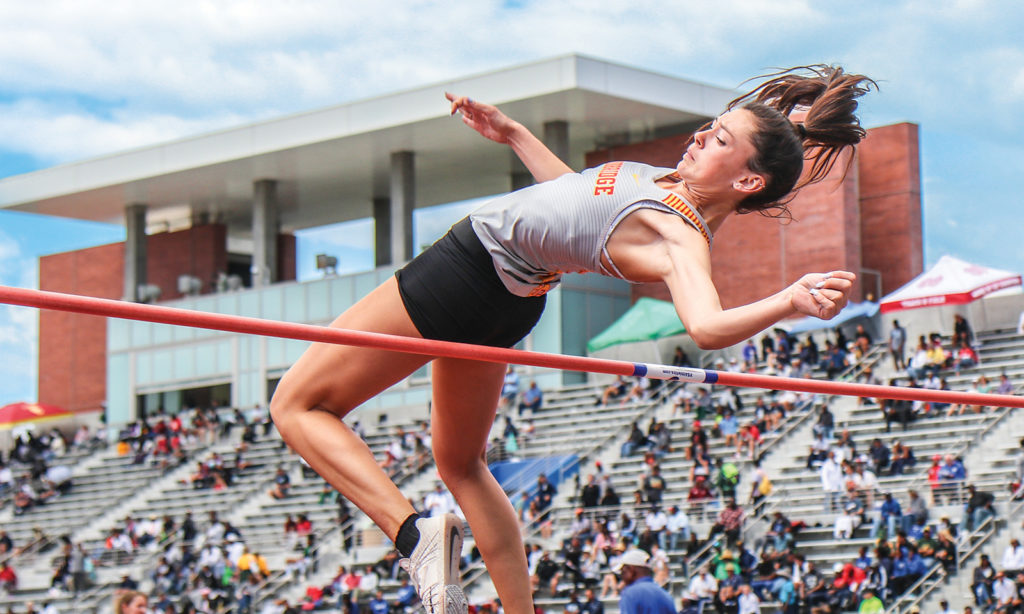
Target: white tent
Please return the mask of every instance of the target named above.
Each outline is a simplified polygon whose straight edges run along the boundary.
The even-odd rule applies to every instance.
[[[936,332],[944,334],[951,334],[954,314],[964,316],[976,331],[992,328],[1014,328],[1024,305],[1024,297],[1020,293],[1022,275],[972,264],[950,256],[943,256],[934,266],[904,286],[881,300],[881,312],[899,319],[906,329],[910,339]],[[890,328],[892,320],[886,319],[882,326],[887,332]]]
[[[883,298],[881,302],[881,311],[885,313],[916,308],[966,304],[994,292],[1022,285],[1022,278],[1019,274],[969,263],[944,254],[933,267],[899,289]]]

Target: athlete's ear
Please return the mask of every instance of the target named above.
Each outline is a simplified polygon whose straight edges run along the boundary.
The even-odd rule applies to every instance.
[[[767,184],[763,175],[748,171],[733,181],[733,187],[736,191],[748,194],[753,194],[764,189]]]

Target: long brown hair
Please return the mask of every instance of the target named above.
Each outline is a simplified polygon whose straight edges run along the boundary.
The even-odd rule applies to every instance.
[[[114,614],[121,614],[124,607],[131,603],[135,599],[138,597],[142,597],[148,601],[148,597],[145,593],[135,590],[125,590],[116,594],[114,600]]]
[[[766,177],[765,189],[742,200],[736,209],[738,213],[759,212],[777,217],[790,215],[786,206],[800,188],[824,179],[844,151],[860,142],[866,134],[856,114],[859,97],[878,85],[866,76],[846,73],[838,66],[815,65],[791,68],[760,77],[768,80],[729,103],[728,109],[743,108],[754,114],[756,127],[751,139],[756,152],[748,162],[749,169]],[[791,122],[788,115],[797,110],[807,110],[803,122]],[[805,159],[812,163],[804,180],[800,181]]]

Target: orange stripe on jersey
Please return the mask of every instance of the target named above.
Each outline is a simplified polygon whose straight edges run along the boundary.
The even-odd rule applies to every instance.
[[[690,206],[679,196],[670,193],[661,201],[678,212],[691,221],[692,225],[702,234],[710,249],[711,243],[711,239],[707,232],[705,231],[700,219]]]

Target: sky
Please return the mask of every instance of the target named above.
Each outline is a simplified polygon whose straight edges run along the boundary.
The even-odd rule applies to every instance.
[[[184,0],[159,6],[127,0],[57,0],[45,2],[0,2],[0,178],[64,163],[573,52],[729,88],[772,68],[826,62],[875,78],[881,90],[862,99],[861,116],[866,127],[909,121],[919,124],[926,265],[947,253],[982,265],[1024,271],[1018,179],[1024,175],[1024,4],[1013,0],[884,1],[742,0],[688,1],[516,0],[457,3],[437,0],[319,1],[283,0]],[[123,228],[0,211],[0,284],[36,288],[38,256],[123,240]],[[0,403],[35,399],[37,313],[0,305]],[[339,255],[346,271],[371,267],[369,221],[345,229],[324,228],[299,235],[300,278],[313,276],[311,255],[323,251]],[[429,242],[473,205],[461,202],[438,216],[416,219],[416,246]]]

